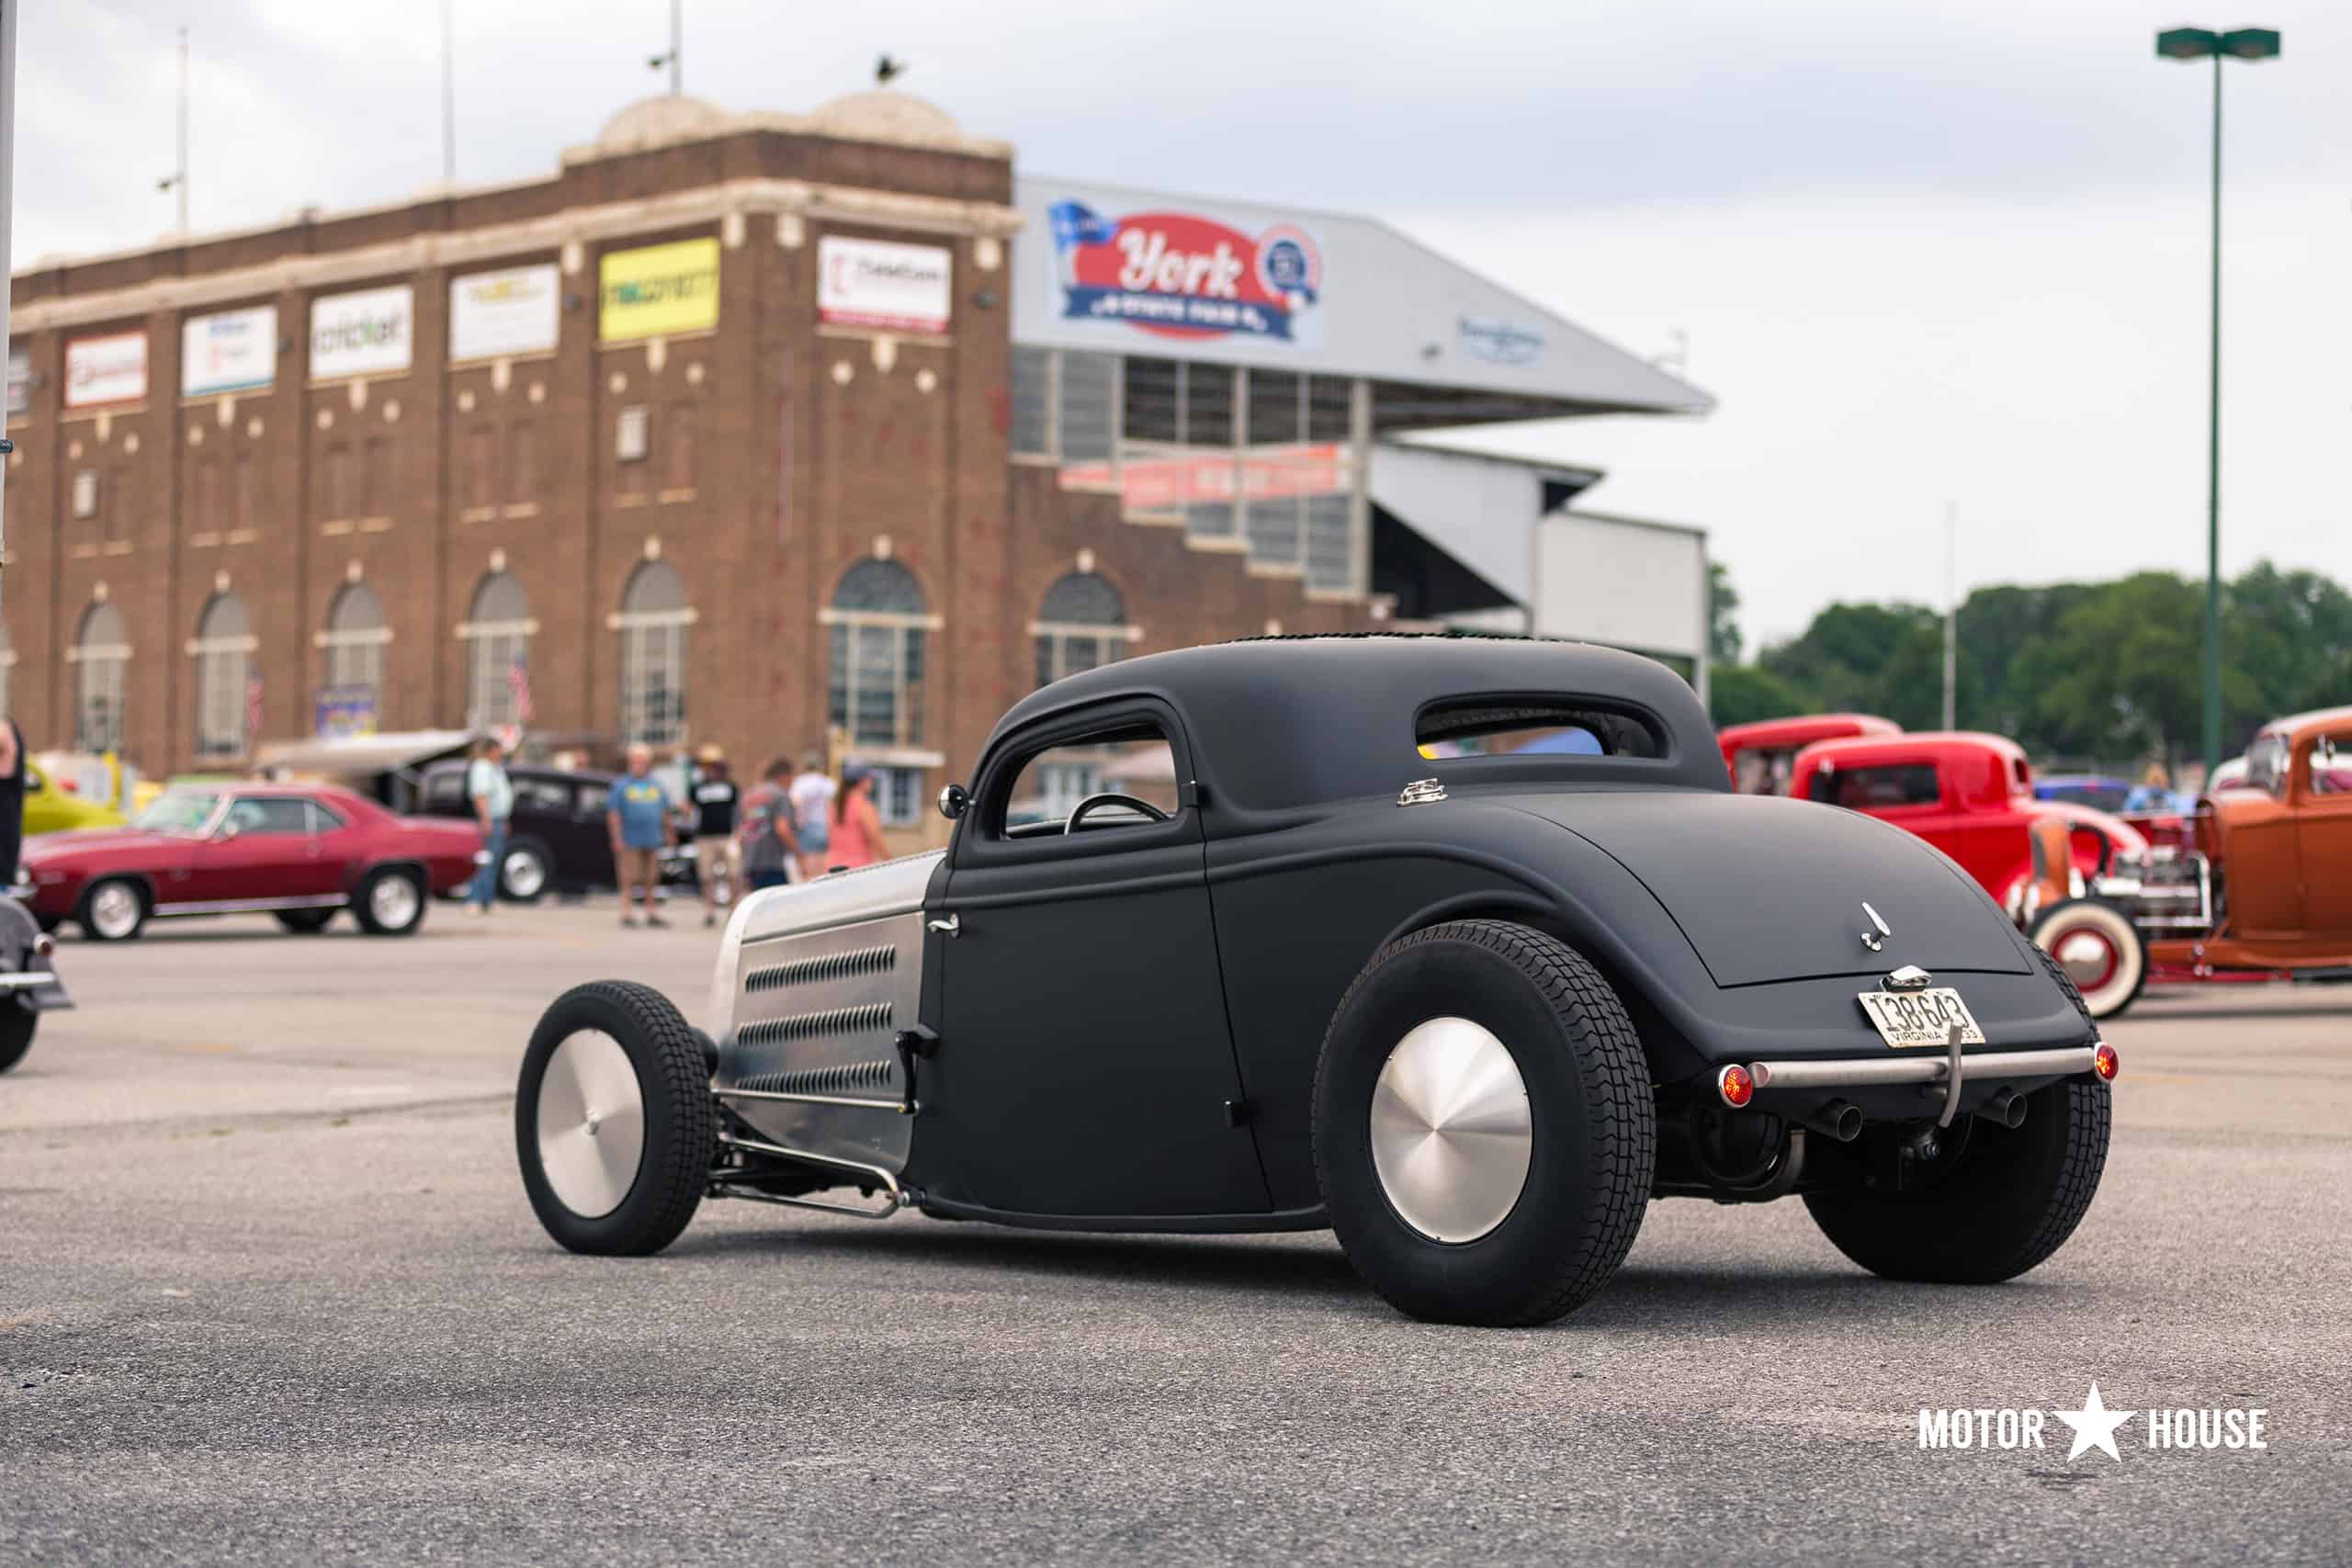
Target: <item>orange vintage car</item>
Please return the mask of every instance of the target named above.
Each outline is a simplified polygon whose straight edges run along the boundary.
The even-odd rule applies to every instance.
[[[2352,706],[2283,717],[2263,728],[2248,749],[2245,778],[2199,802],[2189,845],[2160,845],[2118,860],[2075,897],[2063,834],[2039,829],[2035,837],[2035,883],[2028,897],[2030,928],[2036,941],[2068,970],[2095,1018],[2120,1013],[2150,980],[2352,979]]]

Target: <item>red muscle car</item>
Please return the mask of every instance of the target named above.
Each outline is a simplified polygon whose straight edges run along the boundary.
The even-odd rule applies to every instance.
[[[2035,799],[2030,766],[2020,746],[1997,735],[1966,732],[1896,734],[1824,741],[1809,747],[1796,757],[1790,795],[1848,807],[1906,829],[1950,856],[2014,916],[2019,915],[2033,877],[2032,826],[2048,818],[2064,823],[2075,871],[2083,880],[2106,873],[2117,856],[2143,854],[2148,847],[2144,835],[2112,815],[2072,803]]]
[[[345,907],[369,934],[404,935],[421,924],[428,895],[454,891],[472,875],[481,834],[469,824],[401,818],[348,789],[316,785],[226,784],[173,785],[148,806],[130,827],[64,832],[28,841],[22,855],[30,908],[45,929],[72,919],[94,940],[119,941],[137,936],[149,919],[267,911],[291,932],[317,932]]]

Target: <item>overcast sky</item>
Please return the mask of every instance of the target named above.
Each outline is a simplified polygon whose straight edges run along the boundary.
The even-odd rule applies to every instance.
[[[2352,435],[2352,5],[2300,0],[2201,17],[2124,0],[1717,0],[1702,4],[1380,0],[801,4],[801,0],[685,0],[685,88],[730,108],[802,109],[866,84],[877,51],[913,62],[903,85],[1017,149],[1027,170],[1373,213],[1645,357],[1688,341],[1687,374],[1721,400],[1704,421],[1566,421],[1487,436],[1487,445],[1609,468],[1593,506],[1703,525],[1747,601],[1749,636],[1788,636],[1832,597],[1942,597],[1944,510],[1958,507],[1962,584],[2102,575],[2145,565],[2202,573],[2205,494],[2206,189],[2211,68],[2155,59],[2153,32],[2183,22],[2280,28],[2283,58],[2227,68],[2224,571],[2266,557],[2352,579],[2352,513],[2337,461]],[[193,27],[192,226],[202,231],[400,197],[440,178],[440,27],[431,0],[86,0],[26,6],[19,35],[16,260],[144,244],[170,227],[176,28]],[[541,175],[621,106],[662,85],[644,59],[667,46],[666,0],[457,0],[458,169],[463,182]]]

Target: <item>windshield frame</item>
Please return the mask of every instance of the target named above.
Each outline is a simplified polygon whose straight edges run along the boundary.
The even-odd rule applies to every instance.
[[[2294,749],[2290,736],[2273,729],[2257,734],[2246,750],[2247,769],[2243,783],[2244,787],[2261,790],[2278,799],[2285,798],[2291,773]]]
[[[189,784],[169,786],[137,814],[130,825],[141,830],[193,839],[209,837],[217,825],[232,793],[226,788]],[[204,815],[193,828],[160,825],[150,821],[150,817],[175,797],[209,796],[210,801]]]

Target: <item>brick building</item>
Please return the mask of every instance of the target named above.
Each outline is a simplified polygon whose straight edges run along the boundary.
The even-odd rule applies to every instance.
[[[327,731],[460,729],[513,722],[526,701],[535,737],[722,743],[741,761],[815,743],[833,723],[886,774],[886,815],[910,827],[931,789],[969,764],[996,715],[1038,681],[1114,656],[1264,630],[1346,630],[1395,623],[1521,613],[1521,625],[1555,631],[1505,568],[1472,570],[1479,515],[1405,528],[1376,497],[1376,451],[1399,430],[1580,412],[1699,410],[1701,394],[1580,335],[1562,386],[1519,375],[1527,329],[1463,314],[1460,344],[1521,359],[1513,381],[1347,362],[1354,345],[1306,331],[1328,295],[1317,222],[1188,243],[1180,219],[1125,276],[1090,281],[1116,226],[1059,191],[1017,191],[1011,152],[904,95],[874,91],[798,116],[729,113],[683,96],[626,109],[548,176],[34,267],[15,277],[6,488],[6,700],[35,746],[118,747],[151,773],[244,765],[268,746]],[[1598,474],[1526,469],[1530,517],[1555,513]],[[1057,276],[1075,309],[1046,321]],[[1018,309],[1041,317],[1035,343],[1016,333]],[[1357,281],[1395,270],[1361,257]]]

